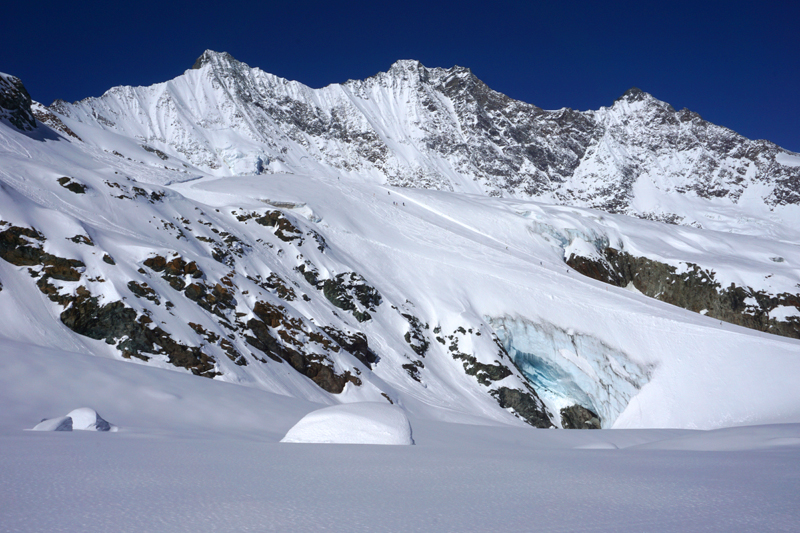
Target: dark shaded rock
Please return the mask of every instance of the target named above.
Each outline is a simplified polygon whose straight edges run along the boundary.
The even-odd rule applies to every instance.
[[[142,298],[152,301],[157,304],[160,304],[160,300],[156,292],[145,283],[138,283],[134,281],[129,281],[127,285],[128,289],[136,296]]]
[[[408,322],[410,327],[409,331],[404,334],[404,339],[415,353],[421,357],[424,357],[429,348],[430,344],[423,331],[423,327],[427,328],[427,325],[423,326],[422,322],[416,316],[400,313]]]
[[[85,194],[89,187],[77,181],[72,178],[66,176],[57,179],[58,183],[63,187],[74,193],[79,194]]]
[[[13,226],[0,233],[0,255],[5,261],[18,266],[31,266],[41,264],[44,253],[41,248],[41,244],[45,239],[44,235],[34,229]]]
[[[505,387],[501,387],[489,393],[495,397],[502,408],[509,408],[514,410],[518,416],[534,427],[543,428],[549,428],[553,426],[541,401],[532,389],[525,391]]]
[[[85,267],[84,263],[78,260],[61,258],[48,254],[43,254],[42,259],[42,263],[44,266],[44,271],[45,276],[55,279],[65,281],[79,281],[81,277],[81,273],[76,269]]]
[[[348,381],[360,386],[361,381],[347,371],[340,375],[336,374],[332,364],[325,356],[303,352],[303,345],[295,339],[305,333],[315,342],[332,347],[331,343],[319,334],[312,337],[313,332],[305,331],[302,321],[287,316],[285,308],[258,301],[252,310],[257,317],[247,321],[247,326],[253,333],[252,337],[246,336],[246,341],[275,361],[284,360],[297,371],[308,377],[324,390],[331,393],[341,393]],[[277,338],[271,333],[270,328],[276,331]],[[288,345],[295,342],[295,346]]]
[[[366,335],[360,332],[352,333],[346,333],[331,326],[327,326],[322,328],[325,333],[333,339],[340,346],[370,368],[380,360],[379,356],[370,349]]]
[[[146,151],[154,154],[158,157],[163,160],[166,160],[170,158],[163,152],[147,145],[142,145],[142,148]]]
[[[229,359],[239,366],[247,366],[247,361],[241,353],[239,353],[230,341],[226,339],[221,339],[219,345],[225,352]]]
[[[115,261],[114,260],[110,255],[106,253],[103,257],[102,260],[106,263],[110,265],[116,265]]]
[[[13,126],[22,131],[33,131],[37,126],[31,108],[32,101],[30,96],[26,89],[20,80],[14,76],[0,75],[0,118],[6,118]]]
[[[76,333],[112,344],[118,343],[117,347],[126,358],[135,357],[146,360],[150,358],[146,354],[165,354],[172,365],[186,368],[196,375],[211,377],[217,375],[214,358],[204,353],[200,348],[182,345],[170,337],[168,333],[158,327],[151,329],[147,326],[151,321],[145,317],[136,320],[137,313],[120,301],[99,305],[97,297],[93,296],[84,288],[80,287],[70,306],[61,313],[61,319],[64,324]]]
[[[263,288],[275,292],[279,298],[288,301],[292,301],[296,300],[296,294],[293,288],[289,285],[279,276],[273,272],[269,276],[264,282],[260,276],[257,278],[250,277],[249,279]]]
[[[143,264],[152,270],[158,272],[162,272],[166,267],[166,263],[167,263],[165,258],[157,255],[157,256],[146,259]]]
[[[351,311],[358,322],[364,322],[371,319],[371,316],[366,310],[373,311],[383,301],[377,290],[367,284],[362,276],[352,272],[339,274],[335,278],[322,281],[320,285],[324,296],[335,306],[341,309]],[[356,306],[356,302],[366,309],[362,311]]]
[[[187,286],[184,293],[186,297],[193,301],[197,301],[202,298],[206,295],[206,289],[204,285],[194,283]]]
[[[296,271],[302,274],[305,279],[308,283],[316,288],[319,284],[319,280],[318,278],[319,274],[315,267],[309,263],[304,263],[295,268]]]
[[[626,252],[608,247],[603,250],[601,258],[588,258],[572,254],[565,262],[579,273],[616,286],[625,287],[632,283],[635,288],[647,296],[696,312],[706,311],[707,316],[753,329],[789,337],[800,338],[800,320],[793,316],[781,322],[770,317],[768,313],[779,306],[792,306],[798,309],[800,316],[800,294],[784,293],[773,295],[747,287],[740,287],[732,284],[725,289],[717,282],[713,271],[704,269],[695,264],[687,263],[688,271],[679,274],[675,267],[647,258],[634,256]],[[756,305],[748,305],[745,301],[751,298],[756,301]]]
[[[300,241],[296,244],[302,244],[303,240],[303,232],[292,223],[284,214],[279,211],[269,211],[262,217],[255,219],[255,222],[266,227],[274,227],[276,236],[285,242]]]
[[[494,381],[498,381],[513,374],[511,370],[496,360],[492,365],[479,362],[473,355],[460,352],[458,346],[458,338],[455,334],[448,337],[451,342],[448,348],[453,358],[462,361],[465,373],[468,375],[475,376],[482,385],[489,386]],[[456,331],[466,335],[466,330],[460,327]],[[504,352],[501,346],[501,357]]]
[[[402,367],[408,374],[411,378],[418,382],[422,382],[419,373],[420,369],[424,368],[424,364],[419,360],[415,360],[408,364],[403,364]]]
[[[73,131],[63,123],[60,118],[55,115],[51,110],[43,106],[32,105],[31,109],[34,116],[37,120],[54,130],[62,133],[79,141],[83,140]]]
[[[563,429],[601,429],[601,422],[598,415],[590,410],[577,404],[569,407],[563,408],[560,410],[562,425]]]
[[[84,244],[90,246],[94,246],[94,244],[92,240],[87,236],[83,235],[77,235],[69,239],[71,241],[77,244]]]

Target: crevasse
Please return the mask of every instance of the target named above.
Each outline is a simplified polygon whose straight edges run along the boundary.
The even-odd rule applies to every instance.
[[[630,401],[649,380],[651,370],[632,361],[626,354],[607,345],[595,337],[560,328],[545,322],[537,323],[522,318],[501,317],[488,319],[507,352],[557,419],[555,423],[560,424],[560,409],[577,404],[596,412],[600,417],[603,428],[611,427]]]

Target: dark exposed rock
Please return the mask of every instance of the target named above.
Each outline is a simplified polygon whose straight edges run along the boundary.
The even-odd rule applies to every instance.
[[[549,428],[553,426],[541,401],[533,390],[524,391],[517,389],[513,389],[506,387],[501,387],[489,393],[495,397],[502,408],[512,409],[521,418],[531,425],[538,428]]]
[[[358,322],[364,322],[371,319],[371,315],[367,311],[375,311],[383,300],[377,290],[367,284],[365,279],[354,272],[338,274],[335,278],[319,282],[323,295],[335,306],[341,309],[351,311]],[[360,304],[365,310],[360,310],[356,303]]]
[[[421,357],[424,357],[429,348],[430,344],[423,331],[423,326],[427,330],[427,325],[423,325],[421,321],[416,317],[412,315],[403,313],[402,315],[408,322],[410,327],[409,331],[405,333],[404,338],[414,352]]]
[[[69,239],[71,241],[77,244],[84,244],[90,246],[94,246],[94,242],[87,236],[83,235],[77,235]]]
[[[458,338],[455,334],[448,337],[451,342],[448,348],[453,358],[462,361],[465,373],[475,377],[481,385],[490,386],[492,382],[501,380],[513,374],[511,370],[497,361],[492,365],[479,362],[476,357],[459,351],[458,342]],[[460,327],[455,331],[458,333],[467,334],[465,329]]]
[[[311,285],[317,288],[319,284],[319,274],[316,268],[311,264],[307,262],[307,263],[302,264],[295,268],[296,271],[302,274],[306,281]]]
[[[380,360],[379,356],[373,352],[369,346],[367,336],[359,332],[354,333],[352,332],[346,333],[331,326],[326,326],[321,329],[345,350],[353,355],[360,361],[370,368]]]
[[[29,131],[34,130],[37,126],[31,108],[32,101],[29,94],[20,80],[13,76],[0,75],[0,118],[5,118],[18,129],[22,131]]]
[[[144,150],[154,154],[158,157],[163,160],[166,160],[170,158],[163,152],[147,145],[141,145]]]
[[[65,176],[57,179],[60,185],[70,191],[76,194],[85,194],[88,188],[86,185],[81,183],[70,177]]]
[[[46,239],[43,235],[34,229],[12,226],[0,233],[0,255],[5,261],[18,266],[31,266],[41,264],[44,253],[41,247],[41,243]]]
[[[560,413],[561,415],[562,427],[565,429],[601,429],[601,422],[599,416],[590,410],[580,405],[573,405],[573,406],[562,408]]]
[[[157,272],[162,272],[166,267],[166,259],[163,257],[158,255],[147,259],[142,263],[149,268]]]
[[[298,245],[302,244],[303,240],[303,232],[298,228],[284,215],[279,211],[269,211],[263,216],[254,220],[259,224],[268,227],[274,227],[276,236],[280,239],[286,242],[298,241]]]
[[[696,312],[705,312],[708,316],[753,329],[789,337],[800,338],[800,320],[793,316],[781,321],[769,317],[769,312],[779,306],[792,306],[800,310],[800,294],[784,293],[773,295],[747,287],[740,287],[732,284],[725,289],[716,281],[714,271],[701,269],[697,264],[686,263],[687,271],[680,274],[673,266],[643,257],[638,257],[611,247],[603,249],[601,258],[589,258],[572,254],[567,260],[567,264],[580,273],[606,283],[622,287],[632,284],[637,290],[650,297]],[[755,300],[756,306],[745,302],[749,299]]]
[[[147,360],[149,354],[161,354],[166,356],[172,365],[186,368],[195,374],[211,378],[220,374],[215,371],[215,360],[209,355],[204,353],[200,348],[183,345],[172,339],[168,333],[159,327],[149,328],[150,320],[145,315],[136,320],[137,313],[120,301],[116,301],[100,305],[98,299],[81,286],[67,308],[61,314],[61,320],[69,328],[79,334],[116,345],[125,358],[135,357]]]
[[[138,283],[134,281],[129,281],[127,285],[128,288],[135,296],[147,299],[159,305],[160,301],[156,292],[145,283]]]
[[[424,368],[424,364],[420,360],[415,360],[410,363],[401,365],[402,367],[408,374],[411,378],[418,382],[421,382],[421,378],[419,374],[420,369]]]
[[[336,374],[332,363],[323,355],[306,352],[304,344],[297,340],[300,336],[308,336],[311,340],[328,348],[333,348],[329,339],[306,329],[300,320],[289,317],[282,306],[275,306],[265,302],[257,302],[252,310],[256,317],[247,321],[247,327],[253,332],[253,336],[246,336],[246,341],[276,361],[284,360],[300,373],[308,377],[327,392],[341,393],[348,381],[360,386],[361,381],[347,371],[340,375]],[[276,331],[275,336],[270,330]]]
[[[263,288],[275,292],[279,298],[288,301],[294,301],[297,297],[293,288],[289,285],[279,276],[273,272],[268,277],[266,280],[262,280],[260,276],[256,278],[251,276],[249,279]]]
[[[44,275],[49,278],[65,281],[79,281],[81,276],[79,269],[83,269],[86,265],[78,260],[61,258],[44,252],[41,247],[46,238],[35,229],[12,226],[0,233],[0,257],[8,262],[18,266],[42,266]]]
[[[62,120],[49,109],[41,105],[33,103],[31,109],[35,119],[54,130],[62,133],[79,141],[83,140],[73,131],[61,121]]]

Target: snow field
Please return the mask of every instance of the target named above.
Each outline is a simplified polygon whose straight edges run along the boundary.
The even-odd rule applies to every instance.
[[[254,389],[143,366],[4,341],[0,361],[0,473],[0,532],[76,531],[168,532],[199,531],[449,531],[668,531],[791,531],[799,519],[797,465],[800,452],[800,424],[742,427],[711,431],[665,430],[539,430],[522,426],[446,423],[434,417],[410,416],[416,446],[286,445],[278,440],[307,415],[323,413],[323,420],[335,419],[319,405]],[[95,405],[121,426],[117,433],[85,431],[66,433],[24,431],[43,412],[62,412],[75,403]],[[372,420],[388,418],[382,404],[379,415],[370,414]]]

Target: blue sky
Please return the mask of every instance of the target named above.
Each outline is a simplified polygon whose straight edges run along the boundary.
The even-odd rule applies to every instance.
[[[53,2],[15,2],[4,7],[0,46],[0,70],[21,77],[33,98],[48,104],[57,98],[72,100],[99,95],[114,85],[145,85],[167,80],[184,72],[206,48],[228,52],[251,66],[316,87],[383,72],[397,59],[419,59],[426,67],[464,65],[495,90],[548,109],[567,107],[583,110],[607,105],[634,85],[679,108],[688,107],[705,118],[752,138],[766,138],[790,150],[800,151],[800,2],[612,2],[460,1],[348,2],[148,1],[125,3],[88,0],[77,3]]]

